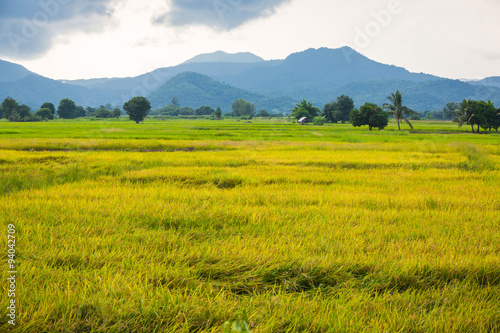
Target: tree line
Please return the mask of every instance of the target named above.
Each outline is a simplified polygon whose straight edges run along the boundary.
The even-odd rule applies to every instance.
[[[30,107],[24,104],[20,104],[13,98],[7,97],[0,106],[0,119],[4,118],[10,121],[39,121],[52,120],[57,117],[61,119],[75,119],[81,117],[112,118],[117,118],[121,116],[121,111],[118,107],[113,109],[110,104],[102,105],[98,108],[86,107],[78,106],[71,99],[65,98],[60,101],[57,108],[57,110],[53,103],[47,102],[41,105],[39,109],[32,113]]]
[[[338,97],[336,101],[329,103],[324,106],[322,111],[304,99],[299,102],[291,112],[290,116],[298,120],[302,118],[306,118],[314,124],[322,125],[325,122],[337,123],[339,122],[343,123],[350,122],[354,127],[368,126],[370,131],[374,128],[383,129],[388,125],[389,116],[393,116],[397,120],[398,129],[401,130],[401,123],[406,122],[413,132],[414,128],[410,120],[419,119],[419,114],[403,104],[402,92],[397,91],[386,98],[390,101],[381,107],[372,103],[366,103],[358,109],[355,108],[353,100],[348,96],[343,95]],[[477,101],[470,99],[466,99],[461,103],[448,103],[441,112],[443,116],[457,123],[460,127],[465,124],[471,126],[472,132],[480,132],[480,129],[497,131],[500,126],[500,107],[496,109],[492,102]]]

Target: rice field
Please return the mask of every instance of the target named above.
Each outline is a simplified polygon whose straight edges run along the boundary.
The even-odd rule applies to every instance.
[[[416,122],[415,127],[421,133],[397,132],[393,123],[387,130],[371,132],[348,125],[301,126],[283,121],[254,120],[251,124],[195,120],[146,122],[143,127],[121,121],[40,123],[36,124],[0,123],[0,218],[3,228],[1,242],[2,271],[0,332],[223,332],[225,322],[236,323],[238,318],[255,332],[500,332],[500,136],[495,133],[475,136],[452,124]],[[8,323],[7,225],[16,226],[16,326]]]

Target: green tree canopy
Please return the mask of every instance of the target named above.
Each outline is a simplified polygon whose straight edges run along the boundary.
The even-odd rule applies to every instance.
[[[395,93],[390,93],[392,94],[386,98],[391,102],[383,105],[383,107],[389,111],[389,115],[393,115],[397,121],[398,125],[398,129],[401,130],[400,125],[401,120],[405,120],[405,121],[410,127],[413,132],[413,127],[409,120],[404,116],[410,116],[418,114],[409,108],[403,105],[402,94],[398,89]]]
[[[311,102],[307,102],[304,98],[299,104],[296,104],[296,106],[292,111],[290,117],[292,117],[298,120],[301,118],[306,117],[310,120],[314,119],[315,117],[319,116],[320,110],[319,108],[313,106]]]
[[[103,108],[101,107],[96,111],[95,116],[97,118],[112,118],[113,116],[113,112],[107,109],[108,108]]]
[[[51,113],[55,116],[55,110],[56,112],[54,104],[49,102],[47,102],[41,105],[40,109],[45,109],[43,108],[49,109]]]
[[[222,116],[222,111],[220,107],[217,107],[216,111],[214,113],[217,119],[220,120]]]
[[[361,110],[354,109],[351,111],[350,118],[351,123],[354,127],[358,127],[368,125],[371,132],[374,126],[380,129],[378,130],[385,128],[388,124],[388,113],[383,111],[383,109],[375,104],[370,103],[366,103],[359,109]]]
[[[115,108],[113,111],[113,118],[120,118],[121,114],[121,110],[119,108]]]
[[[235,117],[243,117],[241,116],[253,117],[255,114],[256,110],[255,105],[251,103],[246,101],[245,100],[240,98],[235,101],[232,105],[232,116]]]
[[[268,111],[264,110],[260,110],[257,114],[256,117],[270,117],[271,115]]]
[[[344,95],[337,97],[337,101],[333,101],[325,105],[323,109],[322,114],[329,122],[340,122],[344,123],[349,121],[351,112],[354,108],[354,102],[349,96]]]
[[[51,109],[47,108],[41,108],[35,112],[35,116],[36,116],[43,120],[50,120],[54,119],[54,114],[53,114]]]
[[[206,105],[199,108],[195,110],[196,115],[210,115],[215,112],[214,111],[212,107]]]
[[[24,104],[22,105],[20,105],[18,109],[18,114],[21,119],[30,117],[31,113],[30,114],[31,109],[30,107]]]
[[[123,108],[131,120],[135,121],[138,125],[146,117],[151,108],[150,102],[144,97],[134,97],[129,101],[124,104]]]
[[[14,98],[6,97],[2,104],[3,116],[4,118],[8,119],[12,116],[18,114],[19,105],[17,101]]]
[[[63,98],[60,102],[57,110],[59,118],[64,119],[74,119],[76,116],[76,104],[71,100],[67,98]]]

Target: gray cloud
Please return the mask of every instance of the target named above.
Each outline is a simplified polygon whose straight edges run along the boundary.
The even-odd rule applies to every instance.
[[[274,13],[278,6],[292,0],[172,0],[170,10],[154,18],[154,23],[159,24],[164,24],[176,26],[197,25],[203,25],[222,30],[230,30],[239,26],[255,18],[268,16]]]
[[[1,0],[0,5],[0,56],[8,56],[20,59],[29,59],[34,58],[46,52],[52,45],[56,38],[77,31],[89,32],[98,30],[111,22],[112,6],[114,0],[26,0],[13,2]]]

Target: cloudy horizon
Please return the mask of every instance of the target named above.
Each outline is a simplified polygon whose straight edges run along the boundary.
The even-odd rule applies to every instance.
[[[150,0],[147,4],[138,0],[25,0],[21,2],[0,2],[0,59],[20,64],[37,73],[55,79],[86,79],[91,78],[136,76],[161,67],[175,66],[199,54],[221,50],[229,53],[250,52],[267,60],[284,58],[290,54],[312,48],[349,46],[372,60],[405,68],[413,72],[422,72],[454,79],[480,79],[491,76],[500,76],[500,46],[496,42],[500,36],[500,3],[493,0],[479,0],[473,3],[463,0],[422,0],[418,2],[407,0],[334,0]]]

